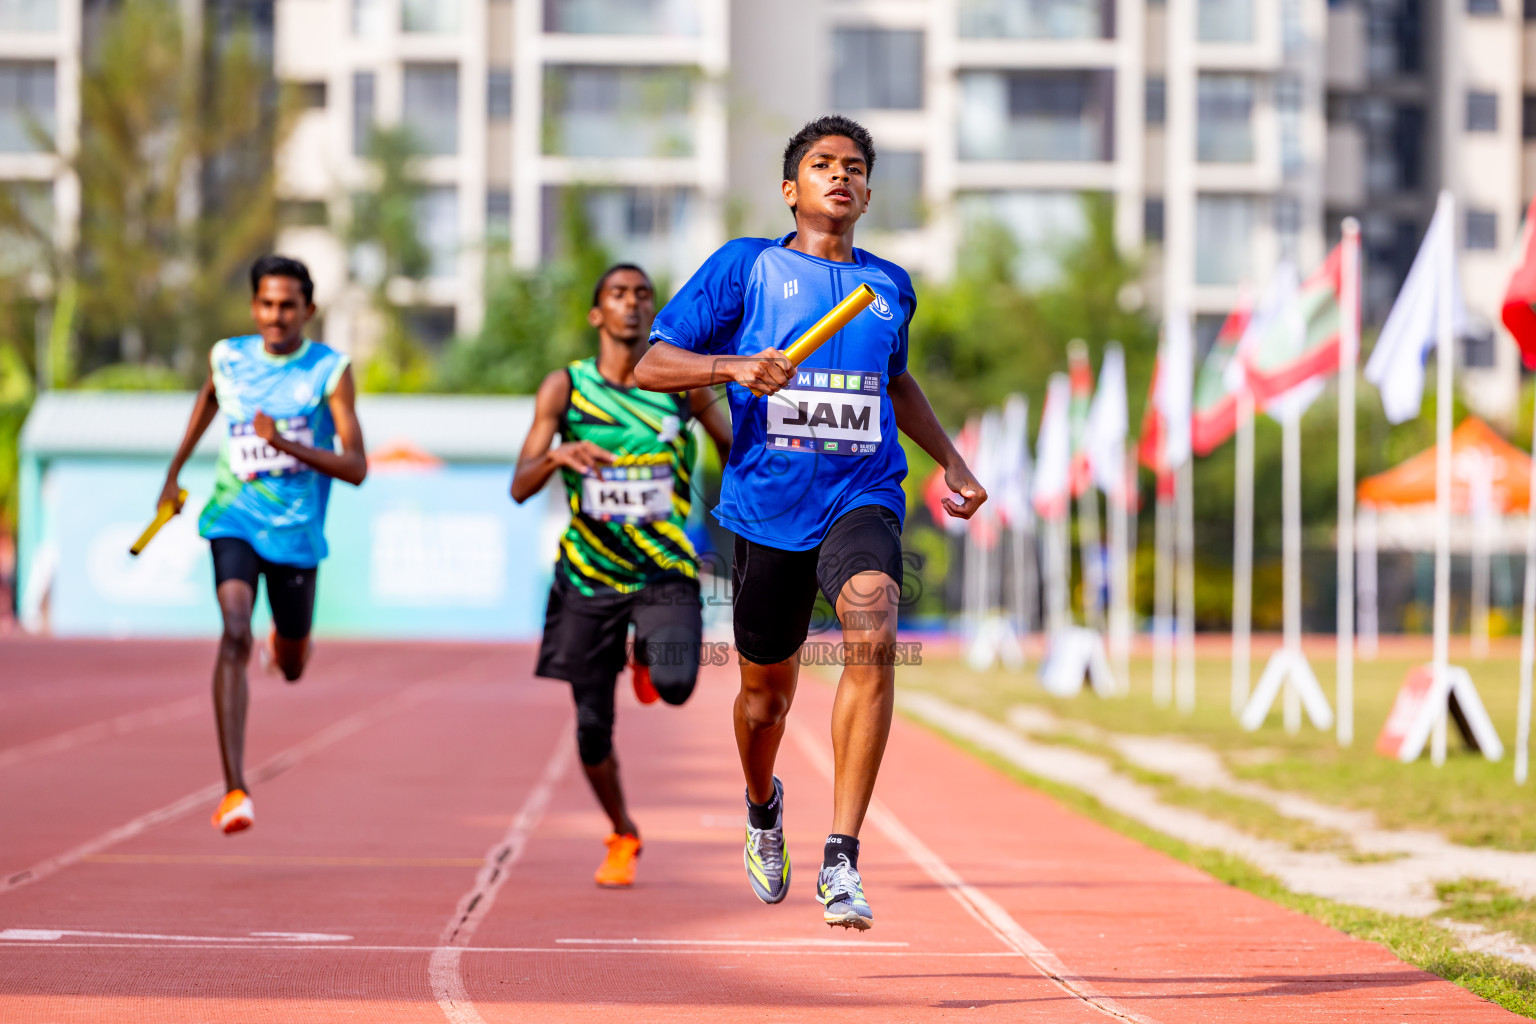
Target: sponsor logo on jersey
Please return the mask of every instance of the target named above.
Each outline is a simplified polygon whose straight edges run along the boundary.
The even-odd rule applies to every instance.
[[[869,307],[879,318],[886,320],[892,320],[894,316],[894,312],[885,298],[878,293]]]
[[[798,279],[793,279],[784,283],[784,298],[788,299],[799,294],[799,286]]]

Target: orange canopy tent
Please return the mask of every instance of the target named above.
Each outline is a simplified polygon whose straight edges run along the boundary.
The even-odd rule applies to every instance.
[[[1502,513],[1524,511],[1529,505],[1532,461],[1528,454],[1506,441],[1480,419],[1468,416],[1454,431],[1451,440],[1452,507],[1457,514],[1470,512],[1472,484],[1486,468],[1492,492],[1492,509]],[[1381,506],[1397,506],[1433,503],[1436,498],[1436,447],[1431,447],[1389,470],[1366,479],[1359,484],[1357,494],[1360,503]]]

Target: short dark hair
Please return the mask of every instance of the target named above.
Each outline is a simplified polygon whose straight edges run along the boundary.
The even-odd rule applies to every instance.
[[[823,116],[808,122],[790,138],[784,150],[783,167],[783,180],[797,181],[799,165],[814,144],[822,138],[833,136],[847,137],[860,148],[866,164],[866,174],[872,174],[876,158],[875,146],[870,132],[857,122],[843,115],[833,114]]]
[[[313,304],[314,287],[310,273],[305,264],[295,259],[274,254],[268,254],[255,261],[251,267],[250,278],[253,296],[259,291],[260,283],[264,277],[273,276],[289,278],[298,281],[306,303]]]
[[[598,307],[602,292],[611,276],[618,272],[631,271],[639,273],[654,290],[654,286],[649,276],[645,270],[636,264],[626,262],[612,265],[602,273],[594,287],[592,297],[592,308]]]

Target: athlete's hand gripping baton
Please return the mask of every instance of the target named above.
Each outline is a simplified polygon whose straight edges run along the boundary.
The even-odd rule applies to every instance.
[[[790,363],[797,365],[814,352],[875,300],[877,293],[867,284],[860,284],[857,288],[835,306],[815,324],[788,346],[784,353]]]
[[[166,502],[159,505],[157,513],[154,519],[146,528],[129,550],[130,555],[138,556],[156,535],[178,512],[178,507],[186,501],[188,494],[184,488],[178,491],[178,499],[176,505]]]

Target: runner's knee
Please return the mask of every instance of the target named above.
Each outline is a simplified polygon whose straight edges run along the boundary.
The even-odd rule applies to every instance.
[[[595,766],[606,760],[612,752],[612,736],[614,717],[612,694],[613,684],[609,682],[605,684],[572,684],[576,707],[576,728],[578,752],[582,763],[587,766]]]
[[[246,662],[249,658],[253,643],[251,627],[248,621],[225,621],[220,641],[220,656]]]
[[[609,758],[612,751],[612,722],[603,723],[577,721],[577,737],[578,753],[583,764],[590,767],[600,764]]]

